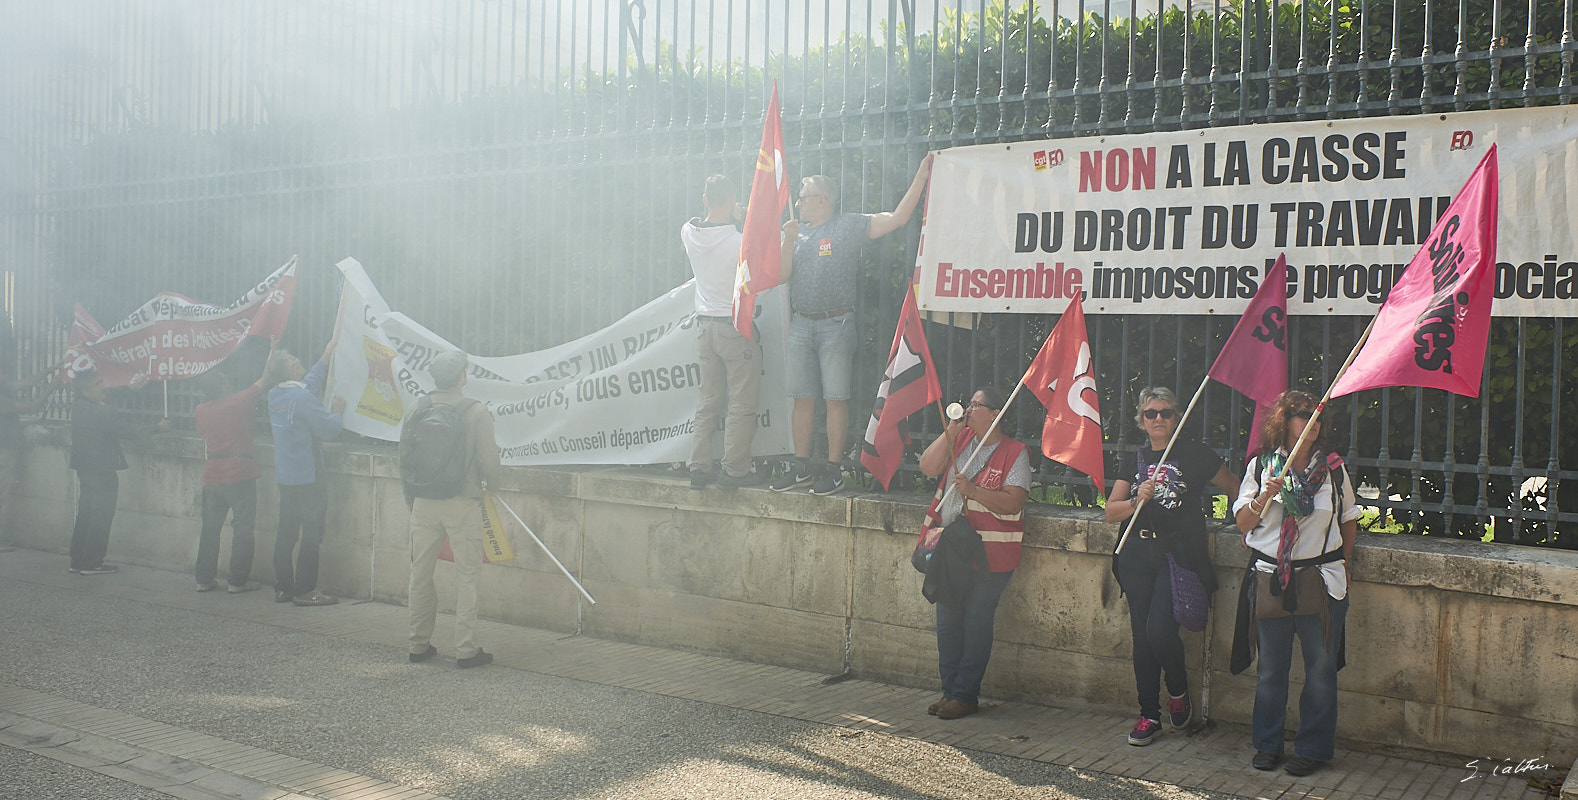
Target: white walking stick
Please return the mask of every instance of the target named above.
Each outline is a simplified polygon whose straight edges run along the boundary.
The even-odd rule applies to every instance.
[[[595,605],[596,601],[587,591],[581,583],[575,578],[513,509],[506,504],[498,500],[495,495],[495,502],[498,507],[504,509],[534,541],[578,590],[591,604]]]

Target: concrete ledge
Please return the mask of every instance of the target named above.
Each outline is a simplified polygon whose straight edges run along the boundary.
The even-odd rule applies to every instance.
[[[588,606],[523,534],[516,537],[518,560],[484,568],[483,614],[504,621],[925,688],[935,684],[934,609],[919,596],[920,577],[907,563],[928,497],[917,493],[823,497],[765,491],[690,490],[685,476],[651,468],[509,468],[497,490],[599,600]],[[1348,666],[1340,681],[1341,735],[1351,742],[1518,760],[1535,753],[1556,764],[1578,757],[1578,692],[1572,692],[1571,663],[1578,658],[1578,553],[1422,537],[1361,534],[1354,561]],[[1027,515],[1025,555],[1000,608],[985,691],[993,696],[1125,708],[1135,703],[1126,607],[1110,575],[1110,554],[1119,532],[1094,510],[1032,506]],[[409,564],[408,524],[391,445],[332,445],[328,448],[330,509],[320,582],[327,592],[404,603]],[[110,548],[113,559],[167,569],[190,570],[196,549],[201,443],[192,437],[170,436],[131,446]],[[1226,673],[1236,595],[1246,558],[1235,529],[1222,528],[1213,535],[1220,590],[1208,631],[1184,638],[1196,695],[1209,671],[1208,711],[1217,719],[1247,723],[1256,678]],[[33,548],[65,552],[76,502],[62,427],[53,425],[34,439],[15,507],[0,523],[5,540]],[[269,581],[278,498],[271,480],[261,479],[255,580]],[[443,563],[438,574],[441,603],[453,603],[452,577]],[[267,474],[273,451],[264,445],[258,454]]]

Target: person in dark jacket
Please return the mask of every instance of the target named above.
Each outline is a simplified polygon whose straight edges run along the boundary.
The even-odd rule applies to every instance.
[[[977,568],[959,602],[940,596],[936,604],[938,652],[943,696],[927,708],[929,714],[952,720],[978,711],[978,695],[993,645],[995,612],[1006,586],[1020,561],[1024,505],[1028,495],[1031,475],[1027,448],[993,424],[1005,403],[1002,393],[985,386],[975,393],[961,420],[952,422],[920,457],[920,470],[931,477],[946,474],[928,510],[922,534],[929,541],[961,516],[978,536],[987,563],[984,569]],[[937,558],[945,555],[939,544]]]
[[[104,562],[118,497],[118,472],[128,467],[121,445],[121,438],[143,436],[149,429],[131,424],[122,411],[107,404],[104,382],[95,369],[87,369],[77,373],[74,381],[76,397],[71,410],[71,447],[69,467],[77,473],[79,487],[77,512],[70,548],[70,572],[86,575],[115,573],[119,567]],[[170,430],[169,420],[161,420],[156,427],[159,431]]]

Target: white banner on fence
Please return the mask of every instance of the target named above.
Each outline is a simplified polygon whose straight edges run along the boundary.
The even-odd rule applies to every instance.
[[[693,315],[693,280],[653,300],[608,327],[571,342],[541,351],[500,357],[472,356],[465,394],[486,403],[493,415],[503,462],[508,465],[588,464],[643,464],[688,461],[700,374]],[[339,338],[329,382],[330,394],[346,398],[345,429],[374,438],[396,442],[404,414],[434,385],[426,367],[436,353],[456,347],[402,313],[391,310],[357,260],[347,258],[338,264],[345,278],[338,323]],[[791,452],[789,405],[783,379],[784,303],[772,293],[758,307],[765,362],[754,454],[769,455]]]
[[[1085,313],[1240,314],[1280,251],[1288,253],[1289,313],[1372,315],[1433,225],[1492,143],[1499,144],[1500,203],[1496,314],[1502,316],[1571,316],[1578,290],[1578,115],[1572,106],[1452,114],[1288,123],[962,147],[941,151],[934,162],[921,258],[921,308],[935,311],[1060,313],[1074,291],[1083,292]]]

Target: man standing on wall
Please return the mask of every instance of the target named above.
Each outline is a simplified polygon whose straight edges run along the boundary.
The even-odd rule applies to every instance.
[[[783,224],[782,280],[788,283],[792,314],[788,342],[788,394],[794,399],[792,425],[796,462],[768,488],[781,493],[812,484],[811,494],[828,495],[843,489],[841,465],[849,424],[848,400],[851,394],[851,375],[858,338],[854,313],[859,252],[863,242],[880,238],[907,224],[921,198],[932,166],[929,153],[921,162],[910,187],[893,211],[874,214],[839,213],[836,182],[822,174],[804,178],[797,202],[799,221],[792,219]],[[815,405],[818,395],[826,406],[827,462],[814,468],[810,462]]]
[[[201,386],[206,400],[195,408],[195,424],[205,449],[200,510],[201,524],[195,574],[198,592],[216,590],[220,536],[226,517],[232,515],[232,544],[227,580],[229,594],[235,594],[259,587],[248,583],[255,552],[254,535],[257,504],[257,479],[262,474],[254,458],[252,420],[265,391],[279,381],[268,367],[280,365],[272,356],[279,346],[276,339],[259,380],[236,392],[223,365],[202,375]]]
[[[735,225],[738,209],[735,192],[723,174],[707,177],[702,197],[708,216],[692,218],[682,226],[681,237],[695,277],[695,314],[699,347],[700,387],[694,422],[693,447],[689,465],[691,489],[701,489],[713,480],[713,439],[721,418],[724,425],[723,457],[717,483],[720,488],[733,489],[754,483],[751,468],[751,444],[757,425],[756,413],[762,368],[761,346],[741,334],[734,326],[731,314],[735,274],[738,268],[742,235]]]
[[[412,560],[408,593],[410,613],[409,662],[423,662],[438,653],[430,641],[435,624],[437,605],[434,572],[443,541],[450,540],[458,587],[456,606],[456,654],[458,667],[467,668],[489,665],[494,658],[477,645],[478,581],[484,551],[482,505],[485,488],[497,485],[501,468],[492,415],[484,405],[462,395],[468,363],[464,354],[450,350],[435,357],[428,368],[436,389],[422,398],[403,423],[399,445],[399,463],[406,501],[411,514]]]
[[[273,556],[276,585],[276,603],[292,602],[299,606],[333,605],[338,600],[317,591],[320,546],[324,535],[327,501],[320,441],[335,438],[341,432],[344,399],[336,396],[326,410],[318,396],[324,387],[328,365],[337,341],[332,337],[316,365],[308,372],[297,357],[282,349],[274,351],[265,370],[286,380],[268,391],[268,412],[275,445],[275,469],[280,498],[278,529]],[[301,546],[292,564],[298,538]]]
[[[71,410],[71,447],[69,467],[77,473],[79,488],[78,506],[70,547],[70,572],[86,575],[117,573],[119,567],[104,562],[118,498],[118,472],[128,467],[121,445],[121,438],[139,438],[151,431],[130,424],[123,412],[107,403],[106,387],[97,370],[90,368],[76,372],[74,380],[75,398]],[[167,419],[156,424],[160,432],[171,429]]]

